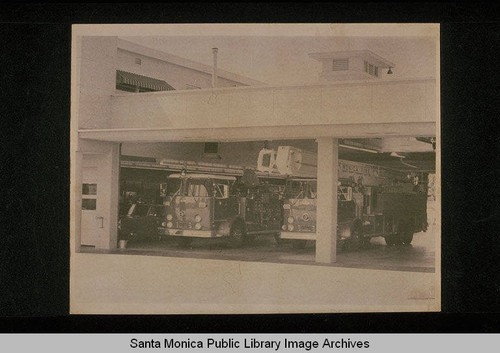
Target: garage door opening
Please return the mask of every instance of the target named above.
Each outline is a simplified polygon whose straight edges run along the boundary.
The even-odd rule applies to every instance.
[[[316,252],[317,213],[324,211],[317,208],[318,185],[317,180],[317,159],[318,147],[316,139],[231,142],[218,141],[217,158],[206,158],[205,143],[123,143],[121,147],[118,218],[118,236],[116,248],[108,251],[115,254],[163,256],[282,263],[316,264]],[[397,227],[393,219],[382,218],[380,206],[395,199],[385,200],[380,187],[406,189],[409,193],[422,192],[425,209],[433,212],[432,176],[435,170],[435,158],[431,140],[425,141],[416,137],[402,138],[338,139],[338,160],[337,201],[338,213],[336,266],[433,272],[435,265],[435,243],[433,235],[433,224],[427,221],[435,218],[427,212],[424,218],[412,217],[412,239],[399,242],[383,235],[384,227]],[[81,252],[103,252],[84,247]]]

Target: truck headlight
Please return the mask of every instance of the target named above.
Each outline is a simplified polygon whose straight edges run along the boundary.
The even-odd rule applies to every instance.
[[[294,217],[290,216],[290,218],[289,216],[287,220],[288,222],[289,223],[293,223],[294,221]]]
[[[198,223],[201,222],[202,218],[202,217],[198,214],[197,214],[194,219],[196,220],[194,221]]]
[[[293,231],[294,229],[294,225],[293,224],[289,224],[288,227],[288,231]]]
[[[166,218],[167,218],[168,221],[171,221],[173,218],[172,214],[168,214]]]
[[[282,225],[282,230],[286,231],[287,230],[287,226],[286,225]]]
[[[171,222],[169,222],[166,224],[167,228],[172,228],[173,227],[173,223]]]
[[[161,223],[162,227],[166,227],[167,226],[167,222],[163,222]]]
[[[196,223],[195,225],[195,229],[200,230],[202,227],[201,223]]]

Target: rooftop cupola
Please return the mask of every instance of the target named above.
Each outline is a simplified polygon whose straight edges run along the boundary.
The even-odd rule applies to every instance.
[[[322,70],[320,74],[320,78],[330,81],[349,80],[380,79],[382,75],[388,74],[392,74],[391,68],[396,67],[393,63],[368,50],[358,50],[354,51],[339,51],[333,52],[311,53],[308,55],[312,58],[322,63]],[[387,68],[388,71],[382,70]]]

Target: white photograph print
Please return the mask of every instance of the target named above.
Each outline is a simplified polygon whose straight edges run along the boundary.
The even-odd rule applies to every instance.
[[[70,305],[71,314],[217,314],[441,311],[440,187],[440,109],[439,24],[317,24],[236,24],[76,25],[72,26]]]

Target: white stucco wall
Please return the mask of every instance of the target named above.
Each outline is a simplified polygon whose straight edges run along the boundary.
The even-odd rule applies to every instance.
[[[98,128],[109,127],[111,108],[110,104],[111,96],[115,91],[116,81],[116,63],[117,41],[117,37],[83,37],[81,40],[81,51],[77,52],[79,63],[79,80],[76,85],[77,94],[79,94],[78,109],[78,118],[79,128]]]
[[[138,95],[115,96],[112,100],[112,114],[108,125],[113,128],[149,128],[182,129],[244,127],[264,127],[287,126],[364,124],[401,123],[433,123],[437,122],[436,107],[436,80],[423,80],[419,79],[377,82],[369,81],[293,87],[248,87],[145,93]]]

